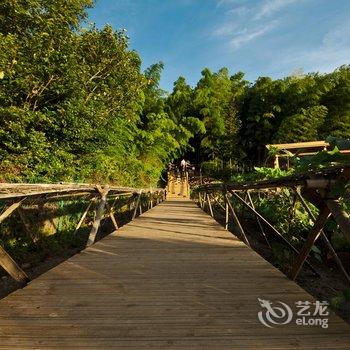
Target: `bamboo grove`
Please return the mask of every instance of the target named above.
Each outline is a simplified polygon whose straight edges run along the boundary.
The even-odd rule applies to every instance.
[[[196,87],[190,87],[182,76],[176,81],[172,92],[163,91],[160,86],[163,63],[156,63],[144,71],[141,70],[141,57],[128,47],[128,38],[124,31],[116,31],[110,26],[99,29],[88,22],[87,9],[93,5],[93,0],[68,0],[56,1],[34,0],[3,0],[0,6],[0,181],[50,182],[55,181],[75,181],[106,182],[126,186],[142,186],[155,185],[169,162],[184,154],[196,162],[209,161],[256,165],[262,162],[265,143],[288,142],[324,139],[330,135],[339,138],[350,138],[350,67],[345,65],[328,74],[296,72],[282,79],[260,77],[253,83],[246,80],[243,72],[231,74],[225,67],[216,72],[204,69]]]

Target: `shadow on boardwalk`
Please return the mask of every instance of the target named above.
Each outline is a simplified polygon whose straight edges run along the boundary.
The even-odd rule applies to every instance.
[[[261,309],[258,298],[274,301],[282,301],[292,308],[297,301],[315,301],[312,297],[231,234],[223,229],[190,201],[175,200],[165,202],[119,230],[39,277],[23,289],[19,290],[0,301],[0,349],[60,349],[64,348],[95,349],[167,349],[349,349],[350,339],[350,327],[336,316],[330,315],[329,328],[297,326],[293,320],[288,324],[267,328],[260,323],[257,316]]]

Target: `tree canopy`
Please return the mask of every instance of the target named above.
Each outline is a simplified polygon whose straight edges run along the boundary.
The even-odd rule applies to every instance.
[[[140,56],[128,47],[128,39],[123,31],[115,31],[110,25],[100,29],[87,23],[87,9],[94,4],[92,0],[71,0],[55,1],[33,0],[2,0],[0,7],[0,181],[87,181],[110,182],[126,185],[156,185],[166,165],[186,153],[197,161],[214,160],[225,162],[257,164],[262,162],[265,143],[307,141],[329,137],[350,138],[350,65],[345,65],[328,74],[298,74],[275,80],[268,77],[260,77],[253,83],[247,82],[243,72],[230,73],[226,67],[214,72],[205,67],[196,86],[188,85],[184,77],[179,77],[170,93],[161,89],[160,80],[164,64],[160,62],[153,64],[142,73]]]
[[[175,122],[164,110],[164,92],[158,87],[163,64],[155,64],[142,73],[140,69],[141,59],[137,53],[128,49],[128,41],[123,31],[116,31],[108,26],[100,30],[92,26],[86,28],[81,25],[86,17],[86,10],[93,2],[89,0],[44,1],[40,0],[21,1],[5,0],[0,5],[0,13],[5,15],[0,22],[0,138],[1,178],[6,180],[47,181],[63,180],[78,181],[102,181],[131,185],[155,184],[166,163],[171,159],[178,156],[186,146],[192,133],[186,126]]]

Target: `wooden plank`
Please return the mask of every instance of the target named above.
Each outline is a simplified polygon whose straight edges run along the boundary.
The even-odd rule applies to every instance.
[[[296,149],[315,148],[324,148],[329,146],[329,143],[324,141],[309,141],[307,142],[288,143],[282,144],[274,144],[266,145],[266,148],[271,148],[269,147],[280,149],[280,150],[287,149]]]
[[[329,317],[329,328],[298,326],[294,323],[267,328],[259,322],[257,315],[262,309],[257,298],[286,303],[292,307],[298,300],[316,302],[313,298],[221,226],[186,198],[164,202],[119,229],[119,235],[110,235],[42,275],[22,289],[17,291],[0,301],[0,349],[180,349],[222,350],[241,349],[347,349],[350,342],[350,327],[332,313]]]
[[[49,196],[51,200],[57,198],[77,195],[82,196],[88,194],[94,195],[96,192],[96,185],[90,184],[80,184],[76,183],[72,184],[46,184],[8,183],[0,183],[0,199],[15,199],[27,197],[42,197]],[[110,194],[128,195],[138,193],[141,191],[148,193],[150,189],[139,189],[127,187],[120,187],[110,186]],[[163,189],[156,189],[156,191],[163,191]]]

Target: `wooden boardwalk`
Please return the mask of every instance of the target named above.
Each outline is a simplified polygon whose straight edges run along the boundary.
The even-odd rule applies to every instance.
[[[260,323],[257,314],[262,310],[257,298],[284,302],[293,308],[296,301],[315,301],[312,297],[258,255],[236,239],[190,201],[174,199],[161,204],[109,236],[32,281],[28,286],[11,294],[0,302],[0,349],[229,349],[350,349],[350,327],[338,317],[331,314],[327,330],[317,326],[298,326],[293,322],[268,328]]]

